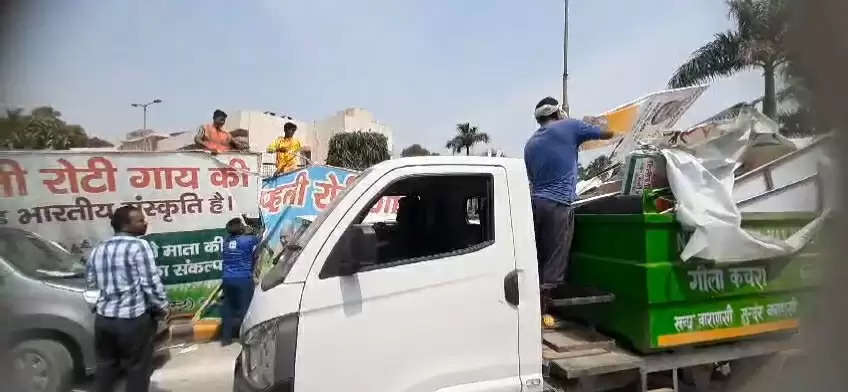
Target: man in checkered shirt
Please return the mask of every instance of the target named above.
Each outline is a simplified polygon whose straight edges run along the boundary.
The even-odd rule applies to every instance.
[[[95,345],[97,357],[96,386],[98,391],[113,391],[117,379],[122,369],[127,373],[127,392],[148,391],[152,371],[153,343],[157,322],[166,318],[168,313],[168,303],[155,261],[153,252],[148,242],[137,237],[146,234],[147,226],[144,214],[139,208],[124,205],[116,210],[110,220],[115,233],[113,237],[97,246],[90,254],[87,265],[87,277],[88,287],[99,290],[99,297],[96,304]]]

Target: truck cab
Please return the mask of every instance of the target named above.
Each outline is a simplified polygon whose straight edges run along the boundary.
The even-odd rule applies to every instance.
[[[235,390],[479,391],[541,391],[543,386],[538,274],[528,180],[522,160],[483,158],[426,157],[385,161],[365,171],[294,241],[288,243],[278,263],[263,276],[242,326],[243,350],[236,364]],[[369,214],[376,201],[388,195],[399,198],[397,215],[375,219]]]
[[[684,263],[680,258],[682,228],[668,208],[655,206],[658,197],[673,197],[668,190],[646,191],[640,196],[610,194],[576,207],[576,232],[569,269],[569,283],[555,288],[545,304],[562,308],[574,322],[555,323],[554,329],[541,329],[540,292],[530,191],[523,160],[475,157],[428,157],[390,160],[367,169],[307,226],[286,242],[276,264],[264,273],[242,325],[242,349],[235,366],[235,391],[488,391],[609,390],[641,381],[641,391],[649,391],[649,374],[668,378],[660,373],[671,371],[673,391],[678,389],[678,369],[701,390],[707,390],[718,363],[740,364],[796,350],[800,303],[814,291],[815,254],[798,254],[772,262],[765,260],[739,267]],[[769,232],[795,232],[808,219],[782,215],[743,221]],[[379,214],[378,202],[388,197],[398,201],[397,214]],[[751,380],[740,365],[730,381],[743,383]],[[704,292],[701,277],[709,272],[715,289]],[[777,376],[759,372],[758,378],[779,383]]]

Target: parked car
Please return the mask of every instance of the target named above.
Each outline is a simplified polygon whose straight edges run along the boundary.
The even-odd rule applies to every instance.
[[[78,255],[74,255],[55,243],[28,231],[9,228],[0,228],[0,308],[7,309],[8,320],[6,324],[7,343],[11,350],[11,364],[14,384],[20,391],[57,392],[68,390],[77,378],[93,374],[96,366],[94,343],[94,306],[98,292],[86,291],[85,274],[85,264]],[[159,325],[155,341],[158,347],[164,346],[169,337],[167,325]],[[157,365],[167,362],[167,351],[158,350]]]

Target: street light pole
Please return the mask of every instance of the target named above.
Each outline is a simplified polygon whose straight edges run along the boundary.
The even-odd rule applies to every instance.
[[[567,55],[568,53],[568,16],[569,0],[564,0],[564,20],[563,63],[562,92],[562,107],[566,114],[570,114],[570,109],[568,101],[567,85],[568,73]]]
[[[153,104],[160,103],[163,101],[160,99],[154,99],[153,101],[146,103],[142,104],[134,103],[131,104],[132,107],[141,107],[143,110],[143,128],[141,129],[147,130],[146,121],[148,105],[149,106]]]

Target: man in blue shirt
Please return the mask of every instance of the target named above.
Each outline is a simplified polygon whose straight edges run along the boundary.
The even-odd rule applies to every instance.
[[[577,166],[578,148],[584,141],[613,138],[613,134],[600,118],[586,118],[582,121],[568,118],[555,98],[545,97],[536,106],[535,117],[540,126],[529,139],[524,150],[524,159],[531,188],[531,192],[540,280],[543,286],[550,286],[564,281],[573,233],[573,223],[574,217],[571,203],[576,200]],[[601,125],[594,125],[585,121]]]
[[[240,218],[232,218],[225,227],[229,235],[222,244],[222,259],[223,267],[222,286],[224,298],[223,302],[221,344],[228,345],[232,343],[234,329],[239,328],[242,320],[248,308],[253,295],[254,285],[253,278],[255,261],[254,252],[259,240],[256,236],[245,234],[245,227]]]

